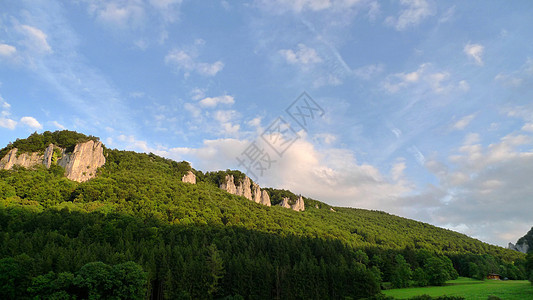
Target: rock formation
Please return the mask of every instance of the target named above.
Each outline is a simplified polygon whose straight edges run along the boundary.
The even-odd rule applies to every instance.
[[[231,194],[237,194],[236,188],[234,183],[234,179],[233,175],[226,175],[225,180],[220,184],[220,188]]]
[[[236,194],[240,196],[244,196],[246,198],[250,200],[252,200],[251,182],[249,177],[245,176],[243,180],[239,182],[239,183],[236,189]]]
[[[43,157],[36,152],[32,153],[27,153],[17,154],[18,150],[16,147],[7,153],[0,161],[0,167],[6,170],[10,169],[16,165],[21,166],[27,168],[43,163]]]
[[[196,178],[195,174],[191,171],[188,171],[182,178],[182,182],[186,183],[195,184],[196,184]]]
[[[294,204],[290,204],[289,201],[290,199],[286,197],[282,199],[282,201],[279,205],[283,207],[292,209],[296,211],[303,211],[305,210],[305,206],[304,201],[302,196],[299,196],[297,200],[296,200]]]
[[[271,203],[269,195],[267,191],[263,190],[261,194],[261,199],[259,203],[263,205],[269,206],[270,208],[271,204]]]
[[[515,246],[513,243],[509,243],[508,245],[508,249],[514,250],[517,251],[524,253],[527,253],[529,249],[529,245],[525,242],[521,244],[517,243]]]
[[[233,175],[226,175],[225,180],[220,184],[220,188],[231,194],[242,196],[250,200],[263,205],[271,206],[270,198],[267,192],[260,189],[259,185],[251,182],[250,178],[246,176],[238,182],[237,187],[235,184]]]
[[[68,179],[80,182],[86,181],[96,176],[97,169],[105,164],[105,158],[103,154],[103,146],[101,142],[90,141],[84,143],[80,143],[76,145],[72,153],[66,153],[65,149],[50,144],[42,154],[38,152],[17,154],[18,148],[11,149],[0,161],[0,168],[5,169],[10,169],[16,165],[28,168],[41,164],[48,168],[55,163],[65,168],[65,175]],[[57,157],[53,157],[56,152]]]

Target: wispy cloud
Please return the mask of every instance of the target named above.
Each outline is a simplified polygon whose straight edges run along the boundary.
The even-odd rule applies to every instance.
[[[195,72],[201,75],[208,76],[214,76],[224,68],[224,64],[221,60],[211,63],[203,62],[198,60],[199,52],[198,48],[204,45],[205,41],[199,39],[195,41],[194,46],[187,47],[184,49],[176,48],[168,52],[168,53],[165,57],[165,63],[170,64],[168,65],[176,66],[179,71],[183,71],[185,76],[188,77],[190,74],[190,72]]]
[[[26,6],[22,13],[10,15],[10,21],[7,25],[9,31],[18,33],[18,35],[11,34],[9,44],[22,45],[20,52],[23,66],[34,75],[44,81],[50,90],[57,94],[57,99],[75,111],[70,117],[79,130],[86,130],[90,128],[112,126],[118,129],[129,131],[134,123],[125,121],[130,117],[128,108],[122,104],[120,94],[100,71],[87,64],[87,60],[79,53],[80,39],[73,30],[65,17],[66,12],[62,4],[56,1],[50,1],[45,4],[38,2]],[[33,128],[42,128],[42,126],[29,117],[19,122]]]
[[[484,63],[482,57],[482,56],[484,52],[484,46],[480,44],[474,44],[468,43],[464,48],[463,50],[466,55],[471,59],[473,59],[476,64],[483,67]]]
[[[9,129],[12,130],[16,128],[17,122],[9,117],[11,113],[10,112],[11,105],[3,99],[1,95],[0,96],[0,127]]]
[[[52,53],[52,49],[47,40],[48,36],[41,29],[28,25],[18,25],[18,30],[22,32],[26,37],[25,41],[23,42],[28,49],[32,50],[32,52],[45,54]]]
[[[233,96],[227,95],[221,95],[223,96],[211,97],[207,97],[199,101],[199,105],[203,107],[207,107],[212,108],[218,105],[219,104],[225,104],[230,105],[234,104],[235,101]]]
[[[435,10],[429,2],[425,0],[401,0],[400,3],[405,8],[400,11],[398,17],[390,16],[385,19],[386,24],[393,26],[396,30],[401,31],[405,30],[410,27],[414,27],[420,23],[425,19],[435,14]]]
[[[524,64],[517,70],[507,73],[500,73],[496,75],[494,79],[502,84],[507,87],[513,87],[515,88],[524,85],[524,82],[527,82],[533,78],[533,59],[528,58]]]
[[[315,49],[307,47],[305,44],[299,43],[297,49],[298,50],[287,49],[283,49],[278,52],[285,58],[285,60],[290,64],[295,64],[304,67],[307,65],[322,62],[322,60],[317,53]]]
[[[389,93],[395,93],[403,89],[417,85],[425,90],[429,90],[435,93],[444,93],[455,90],[465,91],[469,89],[468,83],[464,80],[455,80],[455,83],[451,78],[451,74],[446,71],[438,71],[429,63],[424,63],[419,66],[417,70],[410,72],[406,72],[396,73],[388,75],[382,83],[382,87]]]
[[[470,123],[475,117],[475,114],[471,114],[462,118],[456,122],[452,125],[452,129],[457,130],[464,130]]]
[[[16,47],[6,44],[0,44],[0,56],[6,57],[10,57],[14,55],[17,52]]]

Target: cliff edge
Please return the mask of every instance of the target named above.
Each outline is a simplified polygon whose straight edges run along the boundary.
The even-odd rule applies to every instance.
[[[76,144],[72,152],[67,152],[66,149],[51,144],[42,152],[19,153],[19,149],[15,148],[11,149],[5,156],[0,159],[0,169],[8,170],[16,166],[20,166],[28,168],[40,165],[50,168],[52,164],[57,164],[65,169],[65,175],[68,179],[79,182],[83,182],[95,177],[97,169],[105,164],[106,159],[103,153],[103,144],[99,141],[90,140],[86,142]]]

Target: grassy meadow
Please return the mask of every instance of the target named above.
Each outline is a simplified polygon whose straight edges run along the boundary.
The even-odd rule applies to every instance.
[[[404,299],[425,294],[433,297],[446,295],[451,296],[461,296],[468,300],[485,300],[491,295],[496,296],[504,300],[522,300],[533,299],[533,286],[529,281],[523,280],[511,280],[507,281],[491,280],[481,281],[463,277],[450,281],[444,286],[439,286],[416,288],[412,288],[394,289],[383,291],[385,295],[400,299]]]

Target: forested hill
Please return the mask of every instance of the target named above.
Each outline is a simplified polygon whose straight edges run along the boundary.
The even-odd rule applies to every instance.
[[[187,162],[177,162],[151,154],[105,149],[106,162],[94,179],[80,183],[68,180],[60,166],[0,170],[0,286],[0,299],[30,297],[34,295],[64,293],[83,298],[95,293],[106,293],[121,298],[135,298],[146,294],[155,299],[205,299],[240,295],[247,299],[294,298],[327,299],[348,296],[354,298],[369,297],[379,293],[381,282],[392,282],[397,287],[413,281],[420,285],[439,284],[426,269],[446,273],[439,278],[452,278],[458,274],[481,278],[490,272],[498,272],[510,278],[525,278],[524,254],[487,244],[459,233],[382,212],[350,208],[332,207],[325,203],[306,198],[306,211],[299,212],[277,206],[267,207],[221,190],[216,184],[220,174],[193,170]],[[132,284],[139,288],[122,292],[131,294],[115,295],[122,290],[111,286],[87,285],[93,275],[103,270],[122,285]],[[115,269],[130,268],[139,274],[138,278],[122,278]],[[196,174],[197,184],[182,183],[180,178],[191,169]],[[17,140],[19,144],[35,151],[43,150],[25,140]],[[399,268],[409,268],[413,274],[398,276]],[[271,194],[293,194],[288,191],[268,189]],[[94,138],[64,133],[81,140]]]

